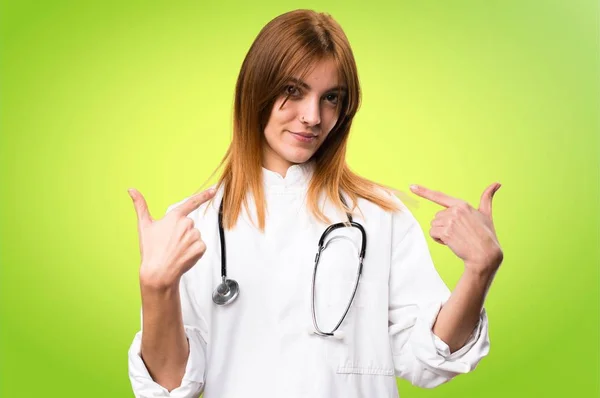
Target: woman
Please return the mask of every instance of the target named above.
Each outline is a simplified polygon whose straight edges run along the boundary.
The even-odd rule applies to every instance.
[[[138,216],[141,255],[142,331],[135,336],[129,352],[129,374],[136,396],[206,397],[398,397],[396,375],[423,387],[434,387],[474,368],[489,349],[484,297],[503,256],[491,224],[491,198],[499,184],[487,188],[478,211],[461,201],[421,187],[413,192],[446,207],[433,221],[431,235],[439,242],[447,245],[465,261],[465,272],[451,295],[433,265],[422,229],[403,203],[385,188],[352,173],[344,161],[350,127],[359,103],[359,86],[353,53],[341,28],[330,16],[301,9],[279,16],[265,26],[254,41],[242,65],[236,87],[233,140],[223,160],[224,169],[216,186],[170,207],[164,219],[152,220],[142,194],[129,190]],[[321,240],[325,248],[316,250],[323,233],[331,223],[345,222]],[[227,278],[237,280],[214,289]],[[358,285],[356,280],[359,264],[363,264]],[[358,257],[364,243],[364,259]]]

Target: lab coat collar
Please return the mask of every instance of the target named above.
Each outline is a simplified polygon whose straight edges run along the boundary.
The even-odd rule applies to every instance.
[[[288,168],[285,179],[278,173],[262,167],[263,186],[266,192],[278,194],[284,194],[307,190],[316,166],[314,159],[307,162],[293,165]],[[221,186],[214,200],[211,201],[213,210],[218,211],[219,205],[224,194],[224,186]],[[210,187],[216,187],[216,184]]]
[[[308,185],[314,172],[315,164],[315,160],[310,160],[307,162],[293,165],[288,168],[285,177],[283,177],[278,173],[262,167],[263,173],[263,181],[266,189],[276,188],[274,189],[283,188],[306,188]]]

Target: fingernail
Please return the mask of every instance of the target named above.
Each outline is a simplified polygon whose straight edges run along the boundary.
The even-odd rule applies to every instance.
[[[217,191],[216,190],[215,188],[210,188],[208,191],[208,193],[212,195],[213,194]]]
[[[419,188],[419,186],[414,184],[412,184],[411,186],[410,184],[410,189],[413,190],[418,190]]]

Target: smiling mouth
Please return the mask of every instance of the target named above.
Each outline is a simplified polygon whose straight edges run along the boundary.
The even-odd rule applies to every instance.
[[[290,133],[301,136],[306,138],[310,138],[317,137],[317,135],[308,133],[300,133],[289,131]]]

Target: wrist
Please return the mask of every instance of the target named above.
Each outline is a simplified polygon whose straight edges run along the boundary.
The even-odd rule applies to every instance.
[[[474,262],[465,261],[465,273],[468,273],[475,277],[488,278],[493,277],[499,268],[503,260],[503,255],[501,251],[499,253],[482,261]]]
[[[488,269],[480,267],[471,267],[465,263],[465,269],[461,277],[461,278],[471,285],[475,285],[488,286],[494,278],[498,268],[490,268]]]
[[[167,275],[151,272],[143,271],[145,267],[141,267],[139,278],[140,286],[143,295],[144,293],[159,294],[165,294],[177,290],[179,286],[180,277],[172,275]]]

